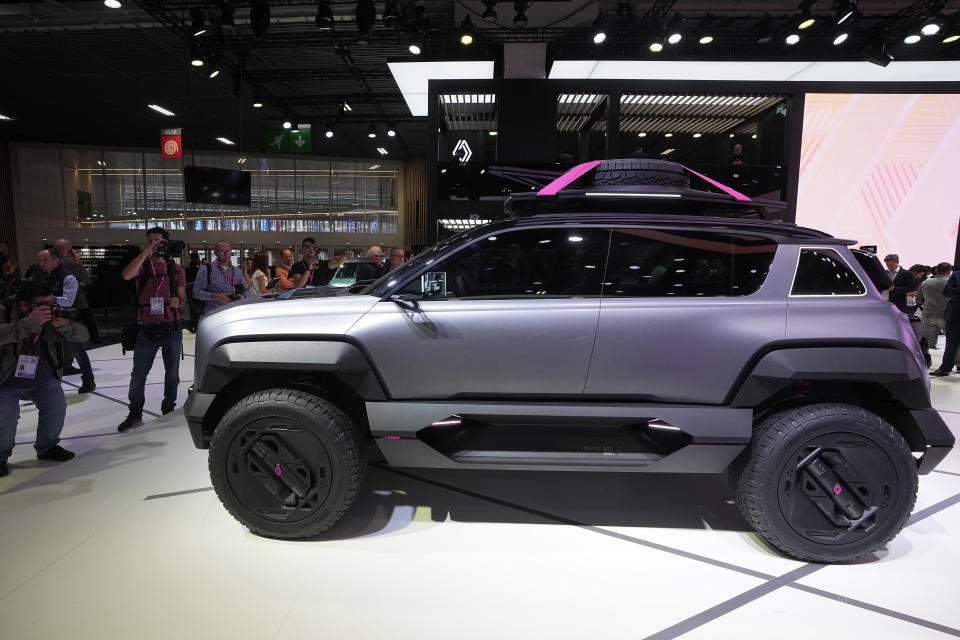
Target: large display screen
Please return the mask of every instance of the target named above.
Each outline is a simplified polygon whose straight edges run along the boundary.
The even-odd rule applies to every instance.
[[[184,166],[184,184],[185,198],[186,202],[249,206],[251,201],[251,180],[250,173],[244,171],[195,166]]]
[[[960,219],[960,94],[806,94],[804,117],[796,223],[857,241],[858,245],[876,245],[881,258],[888,253],[899,254],[901,266],[953,262]]]

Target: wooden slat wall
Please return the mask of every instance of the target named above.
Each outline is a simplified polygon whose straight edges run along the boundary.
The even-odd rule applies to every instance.
[[[5,141],[0,141],[0,240],[5,240],[9,246],[11,260],[17,261],[18,257],[15,219],[14,214],[13,179],[9,143]]]
[[[427,192],[428,177],[427,170],[427,158],[425,154],[410,157],[404,162],[403,191],[403,225],[404,247],[419,250],[425,247],[428,241],[427,224],[427,213],[426,209],[428,201]]]

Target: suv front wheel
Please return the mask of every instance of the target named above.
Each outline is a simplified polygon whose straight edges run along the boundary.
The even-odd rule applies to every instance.
[[[731,483],[740,512],[768,543],[790,556],[812,562],[838,562],[854,560],[883,546],[901,530],[912,511],[918,487],[916,464],[904,439],[891,425],[876,415],[857,406],[831,403],[796,407],[767,417],[756,427],[751,444],[731,468]]]
[[[255,534],[274,538],[304,538],[319,534],[338,522],[356,498],[364,477],[365,459],[360,435],[350,418],[337,407],[306,391],[276,388],[257,392],[242,399],[225,414],[214,432],[209,451],[209,469],[215,491],[229,512]]]

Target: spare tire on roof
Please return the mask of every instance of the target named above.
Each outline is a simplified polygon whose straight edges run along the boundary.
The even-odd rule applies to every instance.
[[[677,187],[685,189],[689,188],[690,178],[686,170],[678,164],[666,160],[634,158],[636,159],[622,159],[605,161],[596,167],[593,176],[593,186],[608,186],[651,185]]]

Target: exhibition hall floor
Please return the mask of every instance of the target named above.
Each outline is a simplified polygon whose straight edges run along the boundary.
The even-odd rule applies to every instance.
[[[461,638],[796,638],[828,637],[917,639],[960,636],[960,453],[955,449],[936,471],[921,478],[917,503],[909,525],[886,549],[854,565],[820,566],[787,559],[769,550],[750,531],[732,503],[725,476],[693,476],[392,470],[372,463],[359,500],[332,534],[311,541],[283,542],[255,537],[225,512],[210,487],[205,452],[193,448],[180,409],[160,418],[162,364],[158,359],[148,379],[146,425],[123,435],[115,431],[124,416],[131,361],[115,345],[90,351],[99,386],[95,395],[77,396],[78,376],[67,377],[68,414],[61,444],[78,455],[64,465],[37,461],[32,448],[36,424],[36,408],[24,404],[10,476],[0,479],[0,638],[140,639]],[[933,381],[933,401],[955,433],[960,433],[960,373]],[[181,365],[181,404],[192,379],[193,359],[188,355]],[[193,354],[193,336],[186,334],[185,352]]]

